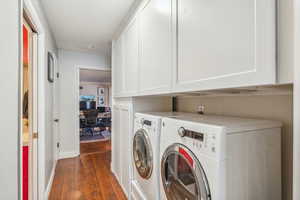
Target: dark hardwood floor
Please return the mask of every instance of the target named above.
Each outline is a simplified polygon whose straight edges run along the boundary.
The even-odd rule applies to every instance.
[[[104,141],[106,142],[82,143],[81,146],[81,155],[75,158],[59,160],[56,168],[56,172],[53,183],[51,192],[48,200],[127,200],[120,186],[110,170],[111,150],[110,141]]]

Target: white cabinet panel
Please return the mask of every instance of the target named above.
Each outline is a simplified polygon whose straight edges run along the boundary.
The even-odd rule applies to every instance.
[[[117,178],[124,192],[127,196],[130,194],[130,182],[131,172],[130,174],[131,169],[130,165],[131,161],[131,144],[132,118],[132,108],[131,104],[121,105],[117,104],[113,106],[112,137],[112,170]]]
[[[145,6],[141,10],[139,14],[140,20],[140,92],[154,91],[158,91],[157,92],[169,90],[171,86],[172,68],[172,13],[171,0],[149,0]]]
[[[121,156],[121,160],[122,168],[121,166],[122,172],[122,177],[121,182],[127,196],[130,194],[130,163],[131,165],[130,158],[130,152],[131,148],[129,144],[131,130],[130,129],[131,122],[130,120],[131,118],[129,109],[124,108],[126,109],[121,109],[120,115],[121,119],[120,131],[121,130],[123,131],[121,132],[120,133],[120,137],[121,143],[120,141],[121,150],[120,154]]]
[[[115,96],[123,97],[194,91],[258,85],[275,84],[277,75],[282,82],[282,71],[290,72],[290,68],[286,70],[279,69],[280,74],[276,74],[276,11],[275,0],[237,0],[217,1],[195,0],[149,0],[142,3],[136,14],[120,36],[114,43],[113,50],[114,91]],[[278,62],[282,63],[281,55]]]
[[[294,20],[296,19],[293,11],[294,7],[294,0],[286,0],[282,1],[278,1],[277,6],[278,9],[277,14],[278,23],[277,26],[278,33],[277,33],[278,63],[278,81],[280,84],[293,83],[294,75],[294,46],[295,42],[294,31]]]
[[[124,48],[123,46],[124,58],[123,72],[124,80],[124,94],[128,95],[132,94],[136,94],[138,91],[138,76],[139,78],[138,69],[138,25],[137,20],[135,17],[125,30],[122,35],[123,36],[123,40]]]
[[[276,79],[275,44],[275,0],[235,0],[217,1],[195,0],[185,0],[183,1],[177,1],[177,15],[178,64],[175,73],[175,84],[177,90],[183,90],[208,89],[232,87],[275,83]]]
[[[119,181],[121,180],[121,172],[120,159],[121,161],[120,154],[120,116],[120,112],[119,108],[114,106],[113,108],[112,119],[112,160],[112,170]]]
[[[122,94],[123,90],[123,85],[124,87],[123,80],[124,82],[123,75],[123,49],[122,38],[121,36],[118,40],[114,41],[113,48],[113,56],[112,54],[113,60],[113,80],[112,78],[113,84],[113,90],[114,96],[118,96]]]

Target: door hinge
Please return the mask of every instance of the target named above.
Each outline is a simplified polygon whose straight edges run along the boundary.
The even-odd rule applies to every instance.
[[[57,143],[57,148],[61,147],[60,146],[60,143],[58,141]]]
[[[38,132],[34,132],[33,135],[33,139],[37,139],[38,137]]]

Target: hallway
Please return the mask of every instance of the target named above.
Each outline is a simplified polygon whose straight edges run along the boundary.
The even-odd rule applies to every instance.
[[[49,200],[125,200],[126,198],[120,186],[110,170],[111,150],[110,141],[103,142],[85,143],[81,144],[81,155],[75,158],[59,160],[56,169],[56,171]]]

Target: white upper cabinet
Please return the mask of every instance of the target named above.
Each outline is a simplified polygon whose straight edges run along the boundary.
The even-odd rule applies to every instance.
[[[149,0],[144,6],[139,13],[140,23],[140,82],[139,80],[140,90],[141,94],[151,94],[169,91],[171,89],[172,79],[172,35],[172,11],[171,0]]]
[[[137,94],[138,90],[138,77],[139,79],[138,69],[138,22],[137,18],[134,18],[125,30],[122,35],[123,37],[123,45],[124,43],[123,50],[124,54],[123,59],[123,63],[124,93],[127,95],[133,95]]]
[[[177,3],[177,65],[174,71],[174,91],[186,91],[246,86],[257,85],[272,84],[276,83],[276,48],[275,41],[276,32],[275,0],[234,0],[218,1],[196,0],[178,0]],[[149,30],[149,34],[153,33]]]
[[[279,5],[278,12],[276,16],[276,0],[228,0],[224,1],[198,0],[144,0],[118,39],[114,41],[113,46],[114,95],[121,97],[149,95],[228,88],[265,85],[292,82],[293,66],[290,58],[293,51],[293,41],[285,31],[292,32],[292,26],[288,25],[292,18],[292,14],[288,13],[290,2],[282,1]],[[279,55],[276,62],[276,51]],[[280,23],[276,26],[276,18]],[[276,45],[276,33],[278,42]]]
[[[122,95],[123,91],[124,91],[123,86],[124,86],[123,81],[123,52],[122,48],[123,46],[122,41],[122,37],[118,38],[120,39],[115,40],[113,44],[112,61],[113,68],[112,70],[113,76],[112,80],[113,90],[114,96],[118,96]]]

